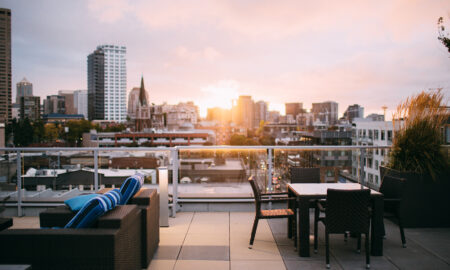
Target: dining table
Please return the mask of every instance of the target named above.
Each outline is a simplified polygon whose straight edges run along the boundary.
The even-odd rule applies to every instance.
[[[341,189],[345,190],[364,189],[368,188],[358,183],[296,183],[292,184],[290,182],[287,186],[288,195],[291,197],[296,197],[295,203],[290,205],[296,213],[297,225],[296,234],[297,232],[297,241],[296,245],[300,257],[310,257],[310,206],[315,205],[310,202],[317,200],[326,200],[328,189]],[[384,228],[383,217],[384,205],[383,194],[375,190],[371,190],[371,206],[372,210],[370,240],[372,256],[383,256],[383,240]],[[292,236],[292,232],[288,231],[288,236]]]

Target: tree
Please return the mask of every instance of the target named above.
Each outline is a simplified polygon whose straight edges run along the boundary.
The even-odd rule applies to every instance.
[[[44,130],[45,130],[44,135],[45,140],[50,141],[48,142],[54,141],[59,138],[59,129],[55,124],[51,123],[47,123],[46,125],[45,123]]]
[[[69,131],[67,135],[67,140],[70,144],[78,146],[81,144],[82,138],[83,133],[89,132],[93,127],[90,121],[86,120],[82,119],[84,120],[72,120],[67,122],[65,126],[69,128]]]
[[[247,138],[243,135],[235,134],[233,134],[230,139],[230,145],[245,145],[245,142]]]
[[[450,39],[448,33],[445,32],[445,27],[443,23],[443,17],[439,17],[438,22],[438,34],[439,32],[438,40],[447,48],[449,53],[450,53]]]

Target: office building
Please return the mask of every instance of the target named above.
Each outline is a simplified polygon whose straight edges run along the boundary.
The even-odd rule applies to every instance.
[[[267,122],[268,116],[268,104],[264,101],[259,101],[255,103],[254,108],[254,115],[255,113],[254,122],[255,128],[259,128],[261,121],[266,122]]]
[[[31,82],[30,82],[25,78],[24,77],[21,81],[16,84],[16,103],[19,104],[22,96],[33,96],[33,86]]]
[[[58,93],[59,96],[63,96],[65,100],[65,114],[77,114],[77,110],[75,109],[74,98],[74,92],[69,90],[59,90]]]
[[[285,107],[286,115],[292,115],[294,118],[295,119],[297,115],[303,113],[303,104],[301,103],[285,103]]]
[[[52,114],[65,114],[65,98],[64,96],[54,95],[50,95],[52,96],[47,96],[47,97],[43,102],[44,111],[43,111],[45,115]]]
[[[337,124],[338,120],[338,103],[337,103],[333,101],[325,101],[327,102],[317,103],[313,103],[312,106],[311,112],[313,113],[314,117],[314,121],[318,120],[324,124],[332,126]]]
[[[85,119],[89,118],[88,117],[88,95],[87,90],[75,90],[73,93],[73,99],[74,105],[76,112],[75,114],[79,114],[84,116]]]
[[[12,100],[11,83],[12,76],[11,67],[11,10],[9,9],[0,8],[0,75],[0,123],[9,122],[12,118],[11,110],[12,104],[11,105]]]
[[[40,119],[40,97],[38,96],[22,96],[20,99],[20,119],[24,119],[27,118],[30,120],[35,121]]]
[[[232,117],[232,121],[237,125],[243,127],[247,129],[253,129],[254,127],[254,103],[251,97],[252,96],[239,96],[237,103],[233,107]]]
[[[357,104],[353,104],[355,105],[350,105],[344,113],[343,118],[351,123],[352,123],[355,118],[364,118],[364,108]]]
[[[88,56],[88,112],[90,120],[103,120],[121,122],[125,122],[127,114],[126,107],[126,89],[127,85],[126,64],[126,46],[104,45],[100,45],[93,53]]]
[[[207,115],[206,119],[209,121],[215,121],[219,123],[227,123],[231,122],[231,110],[218,107],[213,107],[215,108],[208,108],[207,111]]]

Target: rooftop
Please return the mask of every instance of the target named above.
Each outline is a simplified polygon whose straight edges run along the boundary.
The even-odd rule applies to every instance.
[[[260,219],[253,249],[248,249],[248,242],[255,212],[179,212],[176,217],[169,219],[169,227],[160,227],[161,237],[159,247],[152,262],[147,269],[165,270],[200,269],[228,270],[233,269],[255,269],[259,270],[270,269],[325,269],[325,256],[323,227],[319,225],[319,252],[308,258],[299,257],[294,249],[293,241],[287,238],[287,227],[286,220],[279,219],[266,221]],[[385,220],[387,236],[384,242],[384,256],[380,257],[371,256],[371,269],[450,269],[450,228],[441,229],[437,228],[429,229],[405,229],[408,247],[402,249],[398,227],[389,220]],[[365,269],[364,252],[355,253],[356,239],[350,238],[346,244],[341,235],[331,235],[330,245],[331,259],[331,269]],[[39,222],[37,217],[15,217],[13,228],[39,228]]]

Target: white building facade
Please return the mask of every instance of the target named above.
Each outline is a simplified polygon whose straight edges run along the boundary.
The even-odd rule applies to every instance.
[[[126,46],[106,45],[101,45],[96,48],[103,50],[104,54],[104,107],[104,120],[120,122],[125,122],[127,117],[126,102],[127,77],[126,62]]]
[[[352,145],[363,146],[391,146],[394,134],[393,129],[393,121],[373,121],[369,118],[361,119],[363,118],[355,118],[353,124],[354,124],[352,140]],[[364,171],[363,176],[364,181],[370,188],[378,189],[381,183],[380,174],[380,166],[384,166],[388,162],[389,149],[383,149],[371,149],[365,151],[365,160],[363,166]],[[360,179],[361,172],[359,164],[360,162],[360,157],[356,151],[353,151],[352,160],[352,174],[356,179]]]
[[[74,100],[74,106],[76,110],[77,114],[82,114],[87,120],[88,116],[88,95],[87,90],[76,90],[73,92]]]

